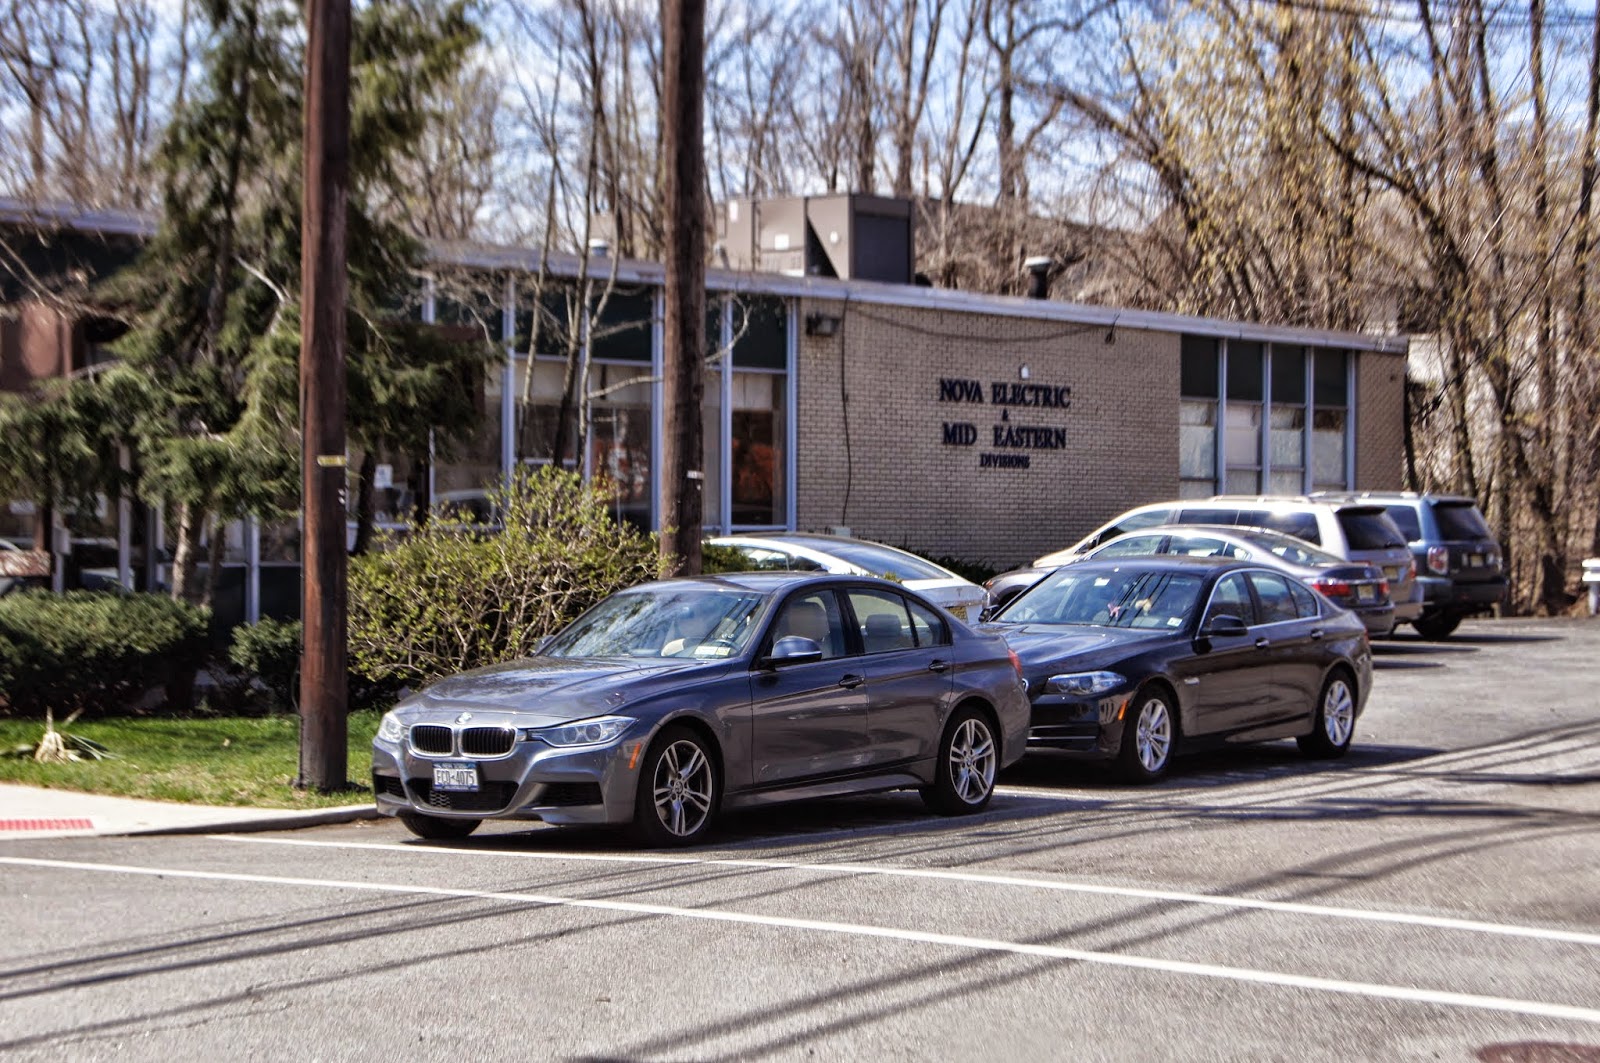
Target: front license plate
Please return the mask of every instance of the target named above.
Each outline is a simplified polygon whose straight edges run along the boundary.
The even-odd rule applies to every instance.
[[[480,789],[477,764],[473,762],[452,761],[436,763],[434,767],[433,789],[440,791],[475,792]]]

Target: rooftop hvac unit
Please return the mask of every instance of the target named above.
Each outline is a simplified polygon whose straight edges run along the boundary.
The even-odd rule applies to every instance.
[[[738,199],[725,203],[719,211],[718,232],[727,268],[795,275],[869,280],[903,284],[912,283],[914,264],[913,213],[910,201],[862,195],[838,195],[760,200]]]

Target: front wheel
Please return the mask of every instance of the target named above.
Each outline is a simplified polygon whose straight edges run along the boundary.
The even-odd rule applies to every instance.
[[[398,817],[413,834],[421,838],[431,840],[456,840],[467,837],[475,831],[482,821],[478,819],[459,819],[439,817],[403,810]]]
[[[1450,636],[1462,622],[1463,616],[1458,613],[1435,613],[1419,617],[1413,622],[1413,626],[1423,638],[1432,641],[1440,641]]]
[[[948,722],[940,742],[933,785],[920,790],[927,807],[940,814],[953,815],[976,813],[985,808],[992,798],[998,765],[999,747],[987,715],[974,708],[965,708],[957,711]]]
[[[1353,736],[1355,717],[1355,696],[1349,681],[1342,672],[1335,672],[1326,681],[1318,705],[1313,729],[1310,734],[1299,737],[1296,741],[1304,754],[1317,758],[1336,758],[1344,755],[1350,746]]]
[[[1170,764],[1176,735],[1175,715],[1170,698],[1160,688],[1138,692],[1133,699],[1130,714],[1125,720],[1121,745],[1118,755],[1118,771],[1127,781],[1137,783],[1153,782],[1164,776]]]
[[[704,738],[688,727],[668,726],[654,741],[642,764],[632,829],[641,842],[658,847],[686,846],[702,840],[710,831],[720,800],[720,780],[713,752]]]

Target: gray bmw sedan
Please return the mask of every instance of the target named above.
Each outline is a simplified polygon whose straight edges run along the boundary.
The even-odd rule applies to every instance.
[[[976,633],[917,595],[885,580],[784,572],[658,581],[607,598],[549,641],[536,657],[451,676],[404,700],[385,716],[373,746],[373,782],[378,808],[424,838],[464,838],[486,818],[541,820],[554,824],[631,824],[639,839],[654,845],[685,845],[704,839],[720,810],[807,798],[915,787],[937,813],[957,814],[980,811],[990,800],[998,771],[1024,754],[1030,709],[1018,659],[997,635]]]

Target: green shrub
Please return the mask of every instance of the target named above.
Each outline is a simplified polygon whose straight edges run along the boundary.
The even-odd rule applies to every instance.
[[[233,665],[260,680],[267,690],[276,709],[293,710],[297,707],[301,656],[302,624],[298,621],[283,621],[264,619],[255,624],[242,625],[234,629],[228,658]]]
[[[370,680],[417,685],[456,671],[530,655],[540,642],[609,594],[663,573],[654,539],[612,518],[613,493],[602,481],[586,485],[573,473],[546,467],[533,472],[521,471],[508,488],[493,492],[490,501],[501,526],[430,523],[353,562],[350,571],[350,657],[352,670]]]
[[[178,708],[185,708],[195,673],[207,657],[209,612],[159,595],[75,591],[62,595],[33,591],[0,598],[0,659],[0,694],[13,714],[41,716],[47,707],[62,715],[78,710],[110,712],[124,707],[153,687],[165,685]]]

